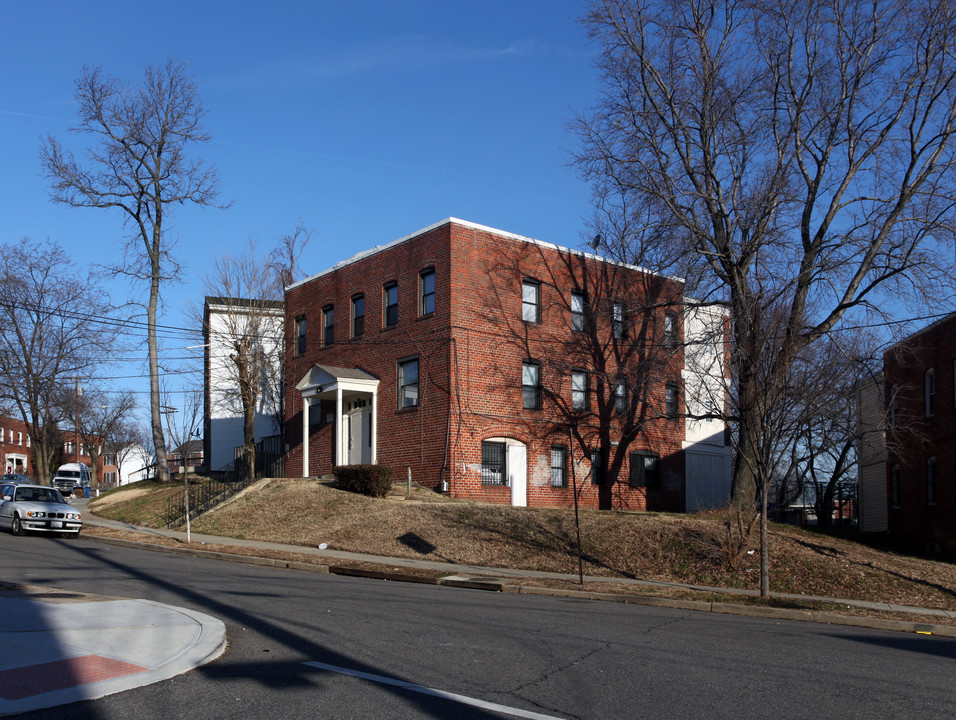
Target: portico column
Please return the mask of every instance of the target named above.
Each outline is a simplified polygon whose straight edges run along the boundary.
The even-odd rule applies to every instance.
[[[310,401],[307,397],[303,397],[303,409],[302,413],[303,423],[303,433],[302,446],[303,450],[302,475],[304,478],[309,476],[309,429],[310,425],[309,416]]]
[[[336,396],[335,440],[336,441],[335,460],[335,465],[343,465],[342,449],[343,435],[342,429],[343,415],[343,406],[342,389],[337,385]]]
[[[377,389],[372,391],[371,406],[371,424],[370,431],[371,453],[370,461],[372,465],[377,463]]]

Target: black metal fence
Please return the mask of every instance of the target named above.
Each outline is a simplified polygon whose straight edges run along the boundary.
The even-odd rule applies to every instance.
[[[187,508],[187,491],[189,517],[194,517],[210,509],[241,491],[259,479],[266,477],[284,477],[284,447],[281,435],[262,438],[256,445],[256,454],[253,473],[247,473],[248,465],[243,447],[234,448],[234,460],[231,466],[216,472],[215,477],[203,478],[189,485],[188,488],[168,499],[165,520],[166,527],[180,526],[185,523]]]

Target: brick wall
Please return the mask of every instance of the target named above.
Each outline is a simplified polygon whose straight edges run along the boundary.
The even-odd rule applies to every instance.
[[[564,506],[573,504],[573,489],[551,487],[550,452],[553,444],[569,449],[582,506],[672,510],[684,509],[683,419],[665,417],[665,387],[674,382],[679,403],[683,354],[679,346],[663,346],[663,315],[681,295],[679,283],[551,246],[464,223],[446,222],[304,282],[286,291],[287,341],[293,348],[295,319],[305,316],[308,330],[306,351],[287,360],[286,428],[290,448],[286,472],[297,476],[302,470],[302,398],[294,386],[314,364],[361,369],[378,378],[378,462],[391,467],[402,477],[409,466],[416,481],[431,487],[448,480],[452,495],[504,503],[511,502],[509,487],[481,484],[481,442],[493,438],[507,438],[527,445],[529,505]],[[334,427],[325,420],[335,405],[324,401],[320,420],[310,437],[310,475],[331,470]],[[397,361],[413,355],[419,358],[420,406],[398,409]],[[659,454],[659,488],[631,488],[628,482],[630,453],[638,449]],[[528,358],[541,363],[543,401],[540,411],[522,408],[522,363]],[[436,270],[436,310],[425,318],[418,315],[418,274],[427,267]],[[540,322],[522,320],[522,281],[533,280],[540,288]],[[591,312],[586,332],[571,331],[570,291],[586,294]],[[395,328],[383,328],[382,287],[398,282],[399,320]],[[365,293],[365,329],[361,339],[348,337],[350,299],[358,293]],[[588,403],[584,412],[571,409],[571,370],[588,371]],[[613,383],[621,374],[628,376],[630,409],[623,416],[614,412]],[[335,344],[320,347],[321,309],[331,303],[335,309]],[[604,451],[609,481],[599,486],[592,483],[590,451]],[[614,304],[626,309],[627,337],[615,340],[611,329]]]
[[[956,388],[953,383],[956,366],[956,313],[903,341],[889,350],[883,357],[887,400],[891,401],[891,388],[895,388],[895,427],[889,428],[886,477],[889,533],[922,548],[938,545],[943,550],[956,551]],[[925,391],[926,373],[931,370],[934,382],[933,413],[927,416]],[[929,495],[927,462],[935,459],[935,498]],[[894,504],[892,483],[894,467],[898,468],[899,486],[898,502]]]

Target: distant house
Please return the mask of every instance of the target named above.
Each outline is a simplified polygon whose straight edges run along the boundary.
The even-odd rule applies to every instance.
[[[187,469],[192,469],[203,465],[204,457],[204,442],[200,440],[191,440],[184,443],[172,450],[168,454],[168,462],[171,471],[178,472],[182,472]]]
[[[73,430],[61,431],[63,441],[60,457],[60,463],[78,462],[92,468],[93,462],[90,450],[95,448],[87,448],[87,442],[82,435],[77,435]],[[111,487],[116,484],[118,476],[118,470],[115,453],[106,452],[100,444],[96,449],[98,456],[96,467],[96,478],[97,484],[106,484]]]
[[[236,448],[243,445],[243,414],[238,385],[236,367],[231,357],[235,352],[235,339],[246,334],[254,336],[257,350],[266,359],[259,380],[262,387],[255,411],[255,440],[280,433],[284,305],[281,301],[206,297],[204,305],[204,411],[203,426],[204,462],[211,472],[232,468]]]
[[[327,473],[337,464],[377,463],[390,467],[399,479],[410,470],[415,481],[458,497],[515,505],[570,506],[576,493],[583,507],[644,510],[692,511],[729,502],[731,452],[724,435],[727,317],[720,309],[688,303],[681,280],[586,253],[451,218],[393,242],[367,250],[286,289],[285,437],[287,473],[305,476]]]
[[[0,457],[3,463],[3,473],[16,473],[33,476],[32,448],[32,441],[26,425],[20,420],[7,417],[0,417]]]
[[[117,485],[125,485],[152,477],[154,470],[155,458],[141,445],[137,443],[124,443],[115,448],[114,454],[117,462],[118,471],[117,476]]]
[[[893,346],[884,353],[884,390],[887,424],[887,454],[885,468],[885,482],[887,505],[887,528],[891,535],[925,549],[956,551],[956,376],[956,313],[952,313]]]

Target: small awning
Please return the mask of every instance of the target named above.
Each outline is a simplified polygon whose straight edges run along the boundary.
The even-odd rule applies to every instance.
[[[375,394],[380,380],[364,371],[356,368],[341,368],[315,364],[297,384],[296,389],[300,391],[303,398],[335,399],[340,389],[343,397],[347,397],[359,394]]]

